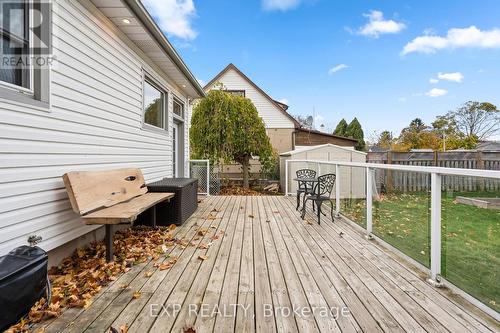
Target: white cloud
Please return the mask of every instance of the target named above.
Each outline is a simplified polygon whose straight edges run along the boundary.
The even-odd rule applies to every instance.
[[[448,92],[448,91],[444,89],[434,88],[432,89],[426,93],[427,96],[432,97],[438,97],[446,95]]]
[[[189,40],[196,38],[197,33],[193,28],[190,21],[195,17],[196,11],[193,0],[141,0],[144,4],[162,30],[168,35],[177,37],[182,39]]]
[[[296,8],[301,2],[301,0],[262,0],[262,6],[264,10],[269,11],[276,11],[274,10],[282,11],[286,11],[290,9]]]
[[[406,44],[402,52],[403,55],[415,52],[430,54],[443,49],[468,48],[482,48],[486,49],[491,48],[500,48],[500,30],[495,28],[487,31],[482,31],[473,25],[467,28],[455,28],[448,30],[447,34],[445,37],[433,35],[426,35],[417,37],[410,42]]]
[[[331,75],[332,75],[337,72],[350,67],[351,66],[349,66],[345,64],[340,64],[336,66],[330,69],[329,68],[328,74]]]
[[[436,84],[440,81],[438,79],[432,78],[428,80],[430,81],[429,82],[432,84]]]
[[[441,71],[438,75],[438,79],[450,81],[460,83],[462,82],[464,78],[463,74],[459,72],[449,73],[441,73]]]
[[[369,22],[358,30],[357,33],[362,35],[371,37],[376,38],[383,34],[393,34],[398,33],[403,30],[407,26],[401,22],[397,22],[393,20],[385,20],[381,11],[372,10],[371,12],[363,15],[368,18]]]
[[[407,100],[407,98],[403,97],[399,97],[398,100],[398,102],[403,103],[405,103]]]
[[[277,101],[281,103],[282,103],[286,105],[289,105],[289,100],[287,98],[283,98]]]

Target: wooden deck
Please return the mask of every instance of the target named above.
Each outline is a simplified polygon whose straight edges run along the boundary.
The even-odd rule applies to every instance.
[[[199,332],[459,332],[499,332],[500,325],[464,300],[448,296],[449,292],[436,289],[425,282],[425,274],[398,259],[386,250],[365,238],[343,221],[333,223],[324,216],[322,225],[317,225],[313,216],[308,217],[309,222],[300,219],[292,198],[278,197],[212,197],[205,199],[194,216],[183,226],[176,230],[176,237],[195,242],[194,246],[183,247],[178,245],[169,249],[171,256],[179,259],[169,270],[157,270],[151,262],[135,266],[97,296],[87,310],[69,309],[60,318],[46,325],[45,332],[106,332],[112,326],[119,332],[122,325],[127,324],[130,332],[183,332],[187,327]],[[197,236],[201,227],[209,231],[203,237]],[[209,249],[199,249],[199,244],[210,244]],[[132,298],[135,291],[141,291],[139,299]],[[154,271],[150,277],[143,273]],[[130,287],[122,290],[124,284]]]

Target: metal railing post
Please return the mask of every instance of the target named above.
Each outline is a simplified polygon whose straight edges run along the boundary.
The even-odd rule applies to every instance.
[[[287,196],[289,195],[288,190],[289,192],[289,181],[288,177],[289,169],[289,164],[290,160],[286,160],[285,163],[285,196]]]
[[[368,238],[372,238],[373,224],[373,176],[374,170],[368,167],[366,169],[366,220],[367,224],[366,226]]]
[[[336,204],[336,217],[339,217],[340,215],[340,205],[341,201],[340,194],[340,180],[341,182],[340,175],[340,167],[337,163],[335,166],[336,178],[335,186]]]
[[[438,284],[440,283],[441,267],[441,186],[442,178],[440,174],[432,173],[431,178],[431,236],[430,264],[431,272],[431,282]]]

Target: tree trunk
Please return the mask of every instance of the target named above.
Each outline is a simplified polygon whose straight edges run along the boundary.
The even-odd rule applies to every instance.
[[[249,164],[250,157],[248,156],[244,156],[241,161],[243,172],[243,187],[247,189],[249,188],[249,174],[250,162]]]

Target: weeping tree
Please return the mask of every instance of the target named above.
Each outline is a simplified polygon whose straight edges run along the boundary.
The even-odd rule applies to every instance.
[[[209,159],[213,164],[222,161],[226,163],[235,162],[242,166],[243,174],[243,184],[244,188],[249,188],[249,178],[250,158],[258,156],[264,169],[269,168],[272,162],[273,150],[266,132],[264,124],[252,102],[248,99],[230,94],[221,90],[212,90],[194,108],[191,122],[190,135],[190,141],[193,158]]]

